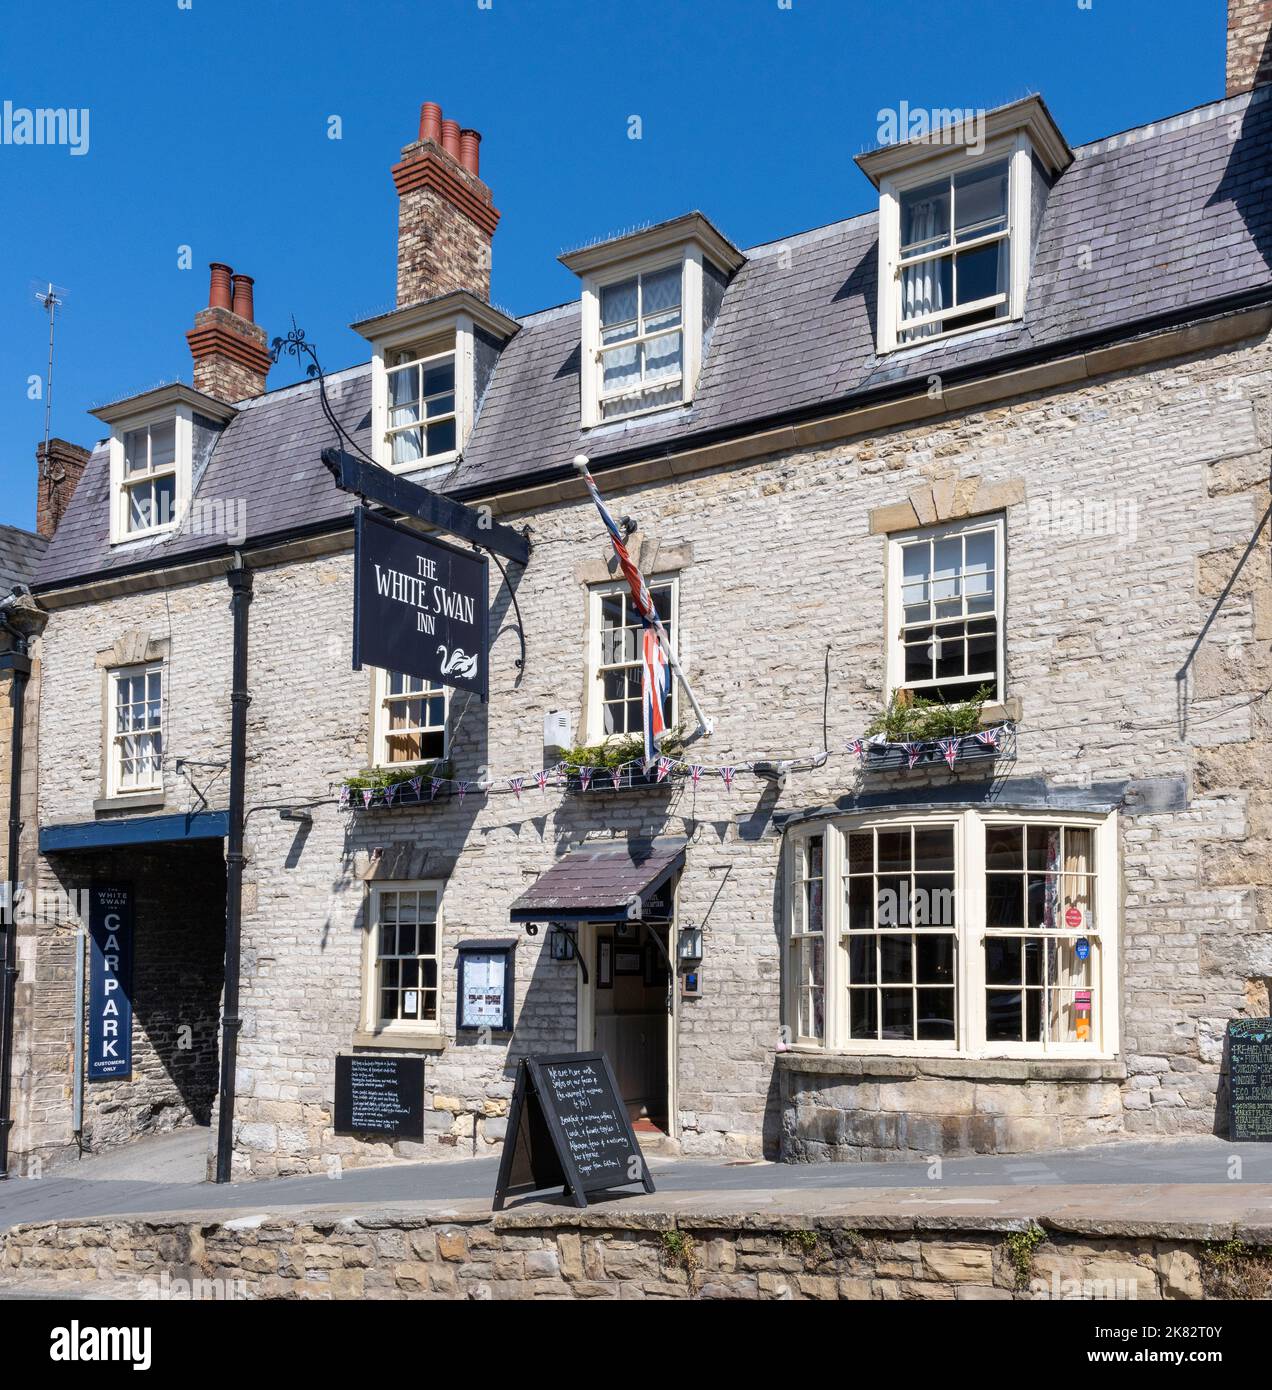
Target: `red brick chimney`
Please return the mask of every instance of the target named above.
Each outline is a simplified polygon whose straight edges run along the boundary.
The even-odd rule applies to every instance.
[[[1227,62],[1227,95],[1231,96],[1265,84],[1272,80],[1272,0],[1228,0]]]
[[[254,322],[252,278],[244,275],[236,275],[227,264],[210,263],[211,278],[208,307],[195,314],[195,327],[186,334],[194,362],[193,382],[196,389],[231,404],[263,393],[271,363],[264,330]]]
[[[490,290],[491,243],[500,214],[492,207],[490,190],[479,176],[480,134],[443,118],[440,105],[427,101],[421,108],[418,140],[402,149],[402,159],[391,171],[399,196],[397,306],[402,307],[463,288],[488,301]]]
[[[52,537],[67,509],[90,456],[89,450],[59,438],[51,438],[46,448],[43,442],[37,445],[37,533],[46,539]]]

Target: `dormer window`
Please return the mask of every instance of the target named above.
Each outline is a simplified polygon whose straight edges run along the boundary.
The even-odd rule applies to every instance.
[[[580,373],[582,425],[589,427],[689,404],[693,400],[704,356],[730,277],[744,262],[743,256],[698,212],[646,230],[572,252],[559,259],[582,278]]]
[[[182,384],[171,384],[91,412],[111,427],[109,447],[111,491],[109,530],[111,544],[120,544],[179,531],[191,508],[194,487],[223,427],[238,413],[234,406]]]
[[[169,528],[176,521],[177,485],[177,423],[174,418],[154,422],[126,432],[123,437],[123,470],[119,499],[122,529],[129,537]]]
[[[962,123],[940,127],[921,138],[885,146],[856,159],[880,191],[878,309],[878,349],[881,353],[1024,316],[1034,241],[1051,183],[1073,157],[1040,98],[1033,97],[988,113],[965,113]]]
[[[392,364],[387,370],[390,457],[392,468],[402,469],[454,455],[456,448],[455,354],[450,352],[414,358],[411,352],[399,350],[391,355]]]
[[[969,170],[953,170],[938,180],[900,193],[900,241],[897,265],[900,294],[897,341],[906,343],[1005,317],[1010,312],[1011,242],[1009,210],[1010,160],[1003,159]]]
[[[683,398],[683,266],[680,262],[600,287],[599,407],[601,419],[610,419],[680,402]]]
[[[372,344],[372,454],[378,465],[399,473],[424,473],[433,468],[446,469],[459,457],[474,426],[481,402],[503,347],[520,325],[466,290],[459,290],[352,325]]]

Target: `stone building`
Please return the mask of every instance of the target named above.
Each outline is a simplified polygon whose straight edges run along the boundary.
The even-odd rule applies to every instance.
[[[1232,0],[1228,94],[1210,104],[1072,149],[1039,97],[900,136],[857,161],[879,193],[878,210],[742,251],[698,212],[564,255],[581,282],[576,302],[513,320],[487,302],[497,210],[479,171],[479,140],[429,104],[399,162],[398,308],[360,325],[371,360],[324,383],[349,449],[529,535],[529,563],[490,569],[489,701],[389,672],[351,670],[353,503],[319,461],[334,438],[314,381],[270,391],[249,279],[214,264],[209,302],[190,335],[195,387],[168,386],[96,411],[106,427],[33,586],[46,613],[38,788],[39,883],[51,891],[126,884],[133,914],[130,1066],[83,1087],[81,1139],[92,1147],[214,1118],[220,1099],[233,633],[227,573],[250,572],[241,967],[233,1158],[242,1175],[489,1152],[502,1141],[518,1057],[604,1046],[643,1132],[683,1153],[845,1159],[1036,1148],[1100,1139],[1222,1130],[1225,1024],[1267,1011],[1272,964],[1269,504],[1272,283],[1268,5]],[[633,616],[604,531],[570,459],[582,451],[628,537],[712,728],[647,778],[538,771],[603,764],[616,739],[641,727]],[[84,1032],[66,989],[76,934],[50,925],[23,962],[33,1000],[19,1072],[18,1149],[54,1156],[72,1143],[71,1058]],[[336,1056],[424,1057],[424,1140],[389,1142],[334,1130]],[[513,1029],[456,1027],[460,949],[512,941]],[[679,687],[668,717],[689,736],[696,725]]]

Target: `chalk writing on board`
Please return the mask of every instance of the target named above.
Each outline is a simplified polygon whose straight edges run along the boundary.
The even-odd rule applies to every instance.
[[[1250,1140],[1272,1140],[1272,1019],[1233,1020],[1229,1025],[1229,1131],[1231,1139]]]

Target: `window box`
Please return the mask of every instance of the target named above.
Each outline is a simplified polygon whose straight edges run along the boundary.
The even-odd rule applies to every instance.
[[[958,740],[951,763],[942,739],[927,739],[909,743],[866,740],[864,744],[864,766],[873,771],[939,766],[952,767],[967,763],[1015,757],[1016,732],[1014,724],[1009,722],[990,726],[976,734],[951,735]],[[981,739],[981,734],[993,734],[993,740]]]
[[[671,788],[674,772],[670,770],[663,779],[658,778],[656,765],[646,771],[640,763],[619,768],[617,786],[614,780],[615,769],[610,767],[593,767],[589,784],[585,789],[578,767],[571,767],[565,770],[565,787],[568,792],[591,795],[598,793],[656,787]]]
[[[429,802],[442,796],[455,794],[454,790],[439,789],[434,797],[431,784],[434,779],[450,780],[453,775],[451,764],[445,760],[408,766],[396,766],[391,769],[379,768],[345,780],[341,785],[340,800],[355,809],[383,810]],[[368,790],[372,793],[369,801],[364,795]]]

